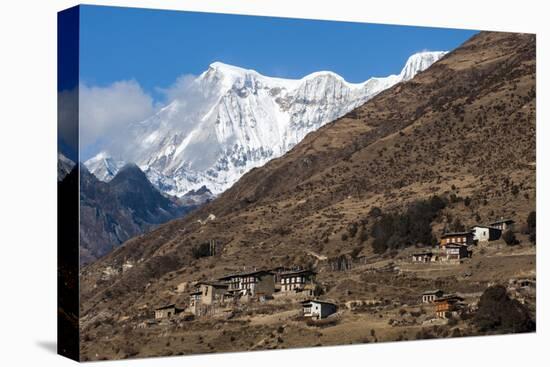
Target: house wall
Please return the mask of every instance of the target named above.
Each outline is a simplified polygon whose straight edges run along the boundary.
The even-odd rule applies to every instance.
[[[327,317],[332,314],[336,312],[337,308],[336,305],[329,304],[325,303],[320,303],[314,301],[303,307],[303,312],[305,317],[310,317],[322,319]]]
[[[446,244],[453,243],[458,243],[470,245],[473,243],[473,238],[474,238],[473,234],[469,234],[471,235],[462,235],[450,236],[448,237],[446,236],[441,239],[440,244],[441,246],[445,246]]]
[[[497,223],[499,224],[495,224],[494,227],[499,229],[503,232],[507,231],[508,230],[513,228],[513,223],[511,224],[501,223]]]
[[[281,276],[281,292],[287,292],[292,291],[298,288],[304,288],[305,285],[311,283],[313,278],[312,274],[307,274],[303,274],[291,275],[285,275]]]
[[[474,227],[473,229],[474,235],[474,239],[478,241],[483,242],[489,241],[490,237],[490,230],[489,228],[481,227]]]
[[[175,315],[175,308],[167,308],[169,309],[155,310],[155,317],[156,319],[160,319],[169,318]]]
[[[432,294],[428,295],[423,295],[422,299],[423,301],[423,303],[431,303],[436,298],[435,294]]]
[[[325,318],[330,315],[336,312],[336,306],[334,305],[328,304],[324,304],[324,303],[320,305],[321,307],[321,311],[320,318]]]
[[[431,261],[432,256],[426,255],[413,255],[413,262],[416,262],[427,263]]]
[[[265,274],[260,277],[255,285],[255,290],[254,295],[258,293],[258,294],[267,295],[269,296],[272,295],[275,289],[275,285],[274,276],[271,274]]]
[[[500,236],[501,234],[501,230],[496,228],[477,227],[473,227],[474,235],[474,240],[476,240],[482,242],[497,240]]]
[[[201,299],[201,303],[204,304],[209,305],[213,303],[213,287],[208,285],[200,285]]]

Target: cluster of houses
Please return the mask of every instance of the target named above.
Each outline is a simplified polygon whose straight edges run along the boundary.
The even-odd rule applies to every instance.
[[[289,270],[282,268],[271,270],[258,270],[229,274],[212,281],[201,281],[195,284],[194,289],[190,294],[188,305],[185,309],[177,308],[175,304],[166,305],[155,310],[155,316],[156,320],[169,319],[176,315],[185,311],[196,316],[214,315],[232,310],[232,307],[238,303],[244,303],[254,300],[265,302],[272,299],[274,293],[289,295],[298,295],[306,301],[301,302],[304,316],[314,318],[324,318],[331,314],[336,312],[336,305],[330,302],[314,299],[316,286],[315,279],[316,272],[308,269],[299,269]]]
[[[315,319],[322,319],[337,312],[336,304],[323,300],[317,299],[315,278],[316,272],[309,269],[292,269],[278,268],[270,270],[255,270],[229,274],[215,280],[207,281],[201,281],[195,284],[186,308],[178,308],[174,303],[155,309],[155,319],[160,320],[170,319],[179,314],[183,313],[196,317],[231,312],[237,304],[252,301],[266,302],[274,298],[274,294],[300,296],[303,316]],[[459,232],[449,232],[442,235],[440,239],[438,248],[412,254],[412,262],[417,263],[446,262],[458,262],[472,255],[471,246],[478,243],[498,240],[504,232],[512,228],[514,221],[510,219],[503,219],[486,225],[474,225],[469,231]],[[435,305],[435,313],[438,318],[445,319],[457,315],[464,306],[462,298],[455,294],[446,294],[440,290],[433,290],[422,293],[422,303]]]
[[[487,242],[497,240],[501,237],[502,233],[512,228],[514,221],[510,219],[504,219],[491,223],[488,225],[476,225],[471,227],[470,231],[458,232],[447,232],[442,235],[439,242],[439,250],[417,252],[412,255],[412,263],[418,263],[445,262],[460,262],[463,258],[471,257],[472,253],[470,246],[482,242]]]

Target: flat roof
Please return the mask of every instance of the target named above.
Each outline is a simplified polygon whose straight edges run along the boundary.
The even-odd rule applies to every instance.
[[[301,304],[304,305],[308,303],[314,303],[327,304],[336,306],[336,304],[331,302],[319,300],[311,299],[303,301],[302,300]]]
[[[316,272],[312,270],[307,269],[303,269],[301,270],[295,270],[285,271],[280,273],[281,276],[288,276],[301,274],[308,273],[312,274],[316,274]]]
[[[501,219],[503,220],[494,221],[496,222],[492,222],[489,224],[493,224],[510,223],[514,223],[514,220],[510,219]]]
[[[156,308],[156,310],[161,310],[171,308],[175,308],[175,304],[168,304],[170,305],[161,306],[163,307]]]
[[[472,229],[477,227],[481,228],[485,228],[490,229],[501,230],[493,226],[487,225],[475,225],[471,227],[473,228]]]
[[[250,276],[254,275],[263,274],[273,274],[269,271],[265,270],[255,270],[257,271],[252,271],[237,273],[226,275],[217,279],[221,280],[225,280],[236,277]]]
[[[421,252],[411,254],[414,256],[425,255],[433,255],[433,252],[429,251],[430,252]]]
[[[439,292],[443,292],[443,291],[439,289],[434,289],[436,290],[428,290],[422,293],[422,295],[428,295],[435,294]]]
[[[465,299],[455,294],[447,294],[435,299],[435,302],[439,301],[454,300],[463,300]]]
[[[213,281],[201,281],[196,283],[196,286],[201,285],[207,285],[217,287],[228,287],[228,285],[224,283]]]

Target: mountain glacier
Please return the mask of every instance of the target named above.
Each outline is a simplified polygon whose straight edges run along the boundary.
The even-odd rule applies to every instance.
[[[132,125],[128,132],[131,143],[125,143],[118,155],[122,159],[114,159],[107,150],[84,162],[88,169],[101,180],[109,181],[126,162],[134,162],[144,171],[151,182],[159,189],[171,195],[181,196],[188,192],[206,186],[213,194],[219,194],[228,188],[248,171],[284,154],[311,132],[331,121],[337,119],[382,91],[400,82],[409,80],[442,57],[446,51],[416,53],[410,57],[400,74],[380,78],[374,77],[362,83],[349,83],[335,73],[326,71],[316,72],[299,79],[287,79],[268,77],[257,72],[217,62],[210,65],[208,69],[197,77],[187,81],[180,95],[150,118]]]

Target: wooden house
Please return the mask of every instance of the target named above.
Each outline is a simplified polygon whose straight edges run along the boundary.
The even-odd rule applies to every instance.
[[[463,301],[463,298],[456,295],[445,295],[441,297],[434,300],[433,302],[435,306],[435,312],[437,317],[445,319],[454,316],[456,316],[463,305],[461,302]]]
[[[442,235],[440,241],[440,247],[444,247],[448,244],[453,243],[458,244],[473,245],[474,235],[472,232],[450,232]]]
[[[237,296],[271,296],[274,291],[274,275],[271,271],[260,270],[256,271],[238,273],[225,276],[219,279],[219,281],[225,283],[227,286],[227,291],[236,295]]]
[[[289,292],[299,290],[304,290],[305,286],[314,282],[315,277],[316,273],[311,270],[296,270],[290,271],[283,272],[279,274],[281,288],[281,292]]]
[[[301,302],[302,306],[303,315],[306,317],[310,317],[316,319],[321,319],[325,318],[330,315],[335,313],[337,311],[337,307],[334,303],[318,300],[313,300],[312,299]]]
[[[471,228],[474,237],[474,241],[483,242],[493,241],[499,239],[501,235],[502,231],[501,229],[495,227],[482,225],[476,225]]]
[[[470,257],[470,252],[467,245],[462,243],[450,243],[445,245],[444,249],[445,251],[445,261],[459,261],[464,258]]]
[[[423,293],[422,294],[422,303],[432,303],[438,298],[442,297],[444,293],[442,290],[437,289],[435,290],[430,290]]]

